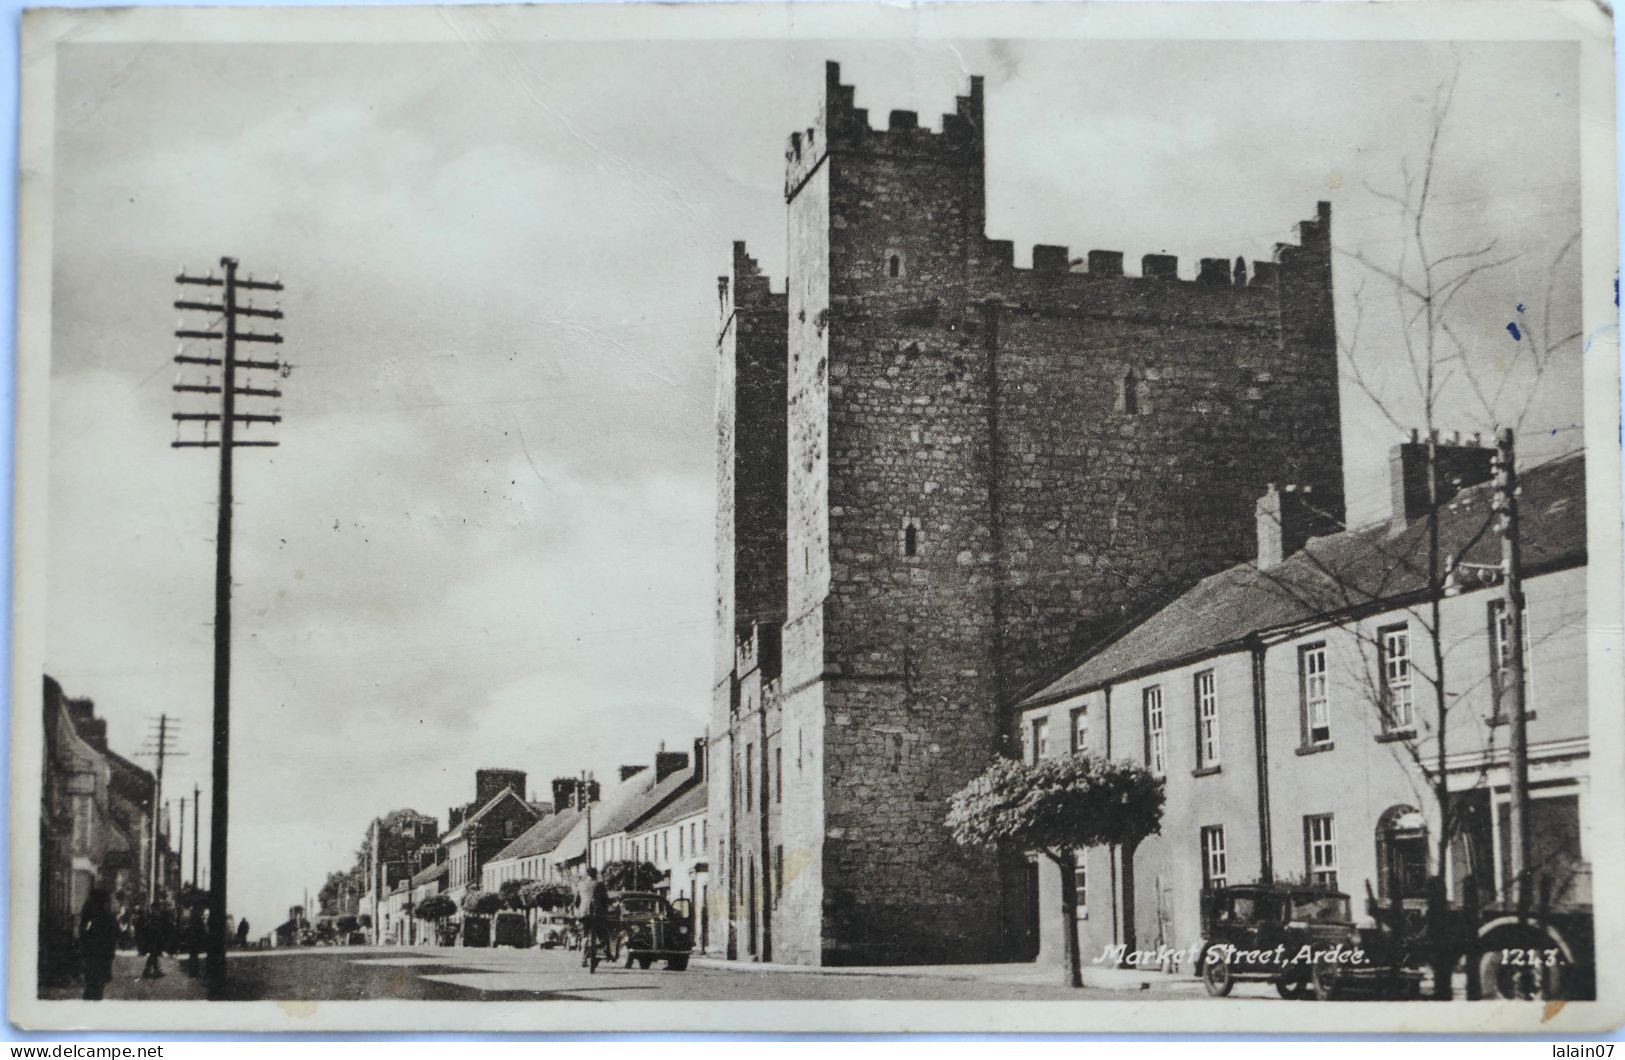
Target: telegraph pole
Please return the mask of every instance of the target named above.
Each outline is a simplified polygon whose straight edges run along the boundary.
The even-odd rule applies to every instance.
[[[195,890],[199,883],[198,860],[200,821],[198,814],[200,789],[198,785],[194,784],[193,807],[193,820],[194,826],[192,852],[192,884]]]
[[[186,829],[186,800],[183,792],[179,801],[179,837],[176,848],[177,868],[177,892],[184,883],[184,860]],[[194,831],[196,824],[194,820]]]
[[[1497,433],[1494,503],[1501,538],[1503,603],[1507,628],[1503,674],[1498,675],[1500,700],[1510,729],[1510,859],[1515,896],[1520,913],[1528,911],[1532,845],[1529,810],[1529,776],[1524,645],[1524,597],[1521,584],[1521,550],[1519,534],[1518,491],[1513,430],[1505,427]]]
[[[166,758],[178,755],[173,749],[175,730],[167,714],[160,714],[156,732],[148,734],[150,742],[136,756],[156,758],[155,784],[149,809],[151,836],[151,849],[148,861],[147,902],[150,907],[158,895],[158,884],[161,873],[159,808],[162,802],[163,775]]]
[[[178,426],[193,421],[203,424],[202,440],[174,440],[173,446],[219,449],[219,488],[216,545],[214,677],[211,810],[211,843],[207,977],[212,995],[224,981],[226,972],[227,842],[229,812],[231,564],[234,449],[241,446],[275,447],[275,440],[236,438],[236,426],[280,422],[279,414],[248,414],[236,412],[236,397],[282,397],[275,387],[238,386],[238,371],[268,371],[285,378],[289,368],[282,362],[238,358],[238,343],[282,344],[280,334],[239,331],[239,317],[281,320],[282,312],[239,303],[244,291],[281,292],[281,283],[238,279],[238,259],[222,257],[223,278],[177,275],[177,284],[221,288],[221,302],[176,300],[175,309],[206,313],[219,320],[200,329],[178,329],[176,338],[220,343],[221,357],[187,355],[184,345],[174,358],[178,364],[221,368],[220,384],[215,386],[206,374],[204,384],[174,384],[175,392],[220,395],[220,412],[178,412],[172,415]],[[219,440],[208,439],[208,424],[219,424]]]
[[[591,774],[583,770],[578,785],[578,796],[580,804],[584,809],[586,820],[586,867],[593,868],[592,841],[592,803],[590,790]]]

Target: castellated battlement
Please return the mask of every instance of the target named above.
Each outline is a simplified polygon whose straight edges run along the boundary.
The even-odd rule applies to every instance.
[[[973,259],[983,275],[983,287],[990,295],[1015,304],[1122,316],[1200,316],[1216,322],[1272,327],[1279,323],[1270,309],[1279,303],[1282,271],[1325,267],[1330,257],[1330,203],[1319,202],[1315,218],[1297,223],[1298,243],[1277,243],[1271,260],[1247,262],[1244,258],[1212,257],[1199,259],[1194,277],[1183,277],[1177,255],[1149,254],[1142,256],[1138,276],[1126,273],[1123,251],[1091,249],[1082,257],[1074,257],[1066,245],[1034,244],[1030,268],[1016,268],[1012,241],[984,239],[979,259]]]
[[[940,128],[921,127],[916,111],[891,110],[885,129],[871,128],[868,109],[855,106],[855,87],[841,83],[839,62],[826,62],[823,100],[812,125],[789,135],[786,151],[785,197],[789,199],[831,150],[855,151],[908,159],[931,158],[962,164],[980,164],[982,148],[983,78],[971,76],[968,95],[956,97],[955,112],[942,115]]]
[[[1330,250],[1330,202],[1318,202],[1316,218],[1297,223],[1298,243],[1276,243],[1271,260],[1246,263],[1245,257],[1200,258],[1196,274],[1191,280],[1181,279],[1178,256],[1148,253],[1141,258],[1139,277],[1130,277],[1125,272],[1123,251],[1091,249],[1084,258],[1073,258],[1065,245],[1035,244],[1032,248],[1031,267],[1024,269],[1014,266],[1014,242],[1007,240],[984,239],[982,258],[993,269],[1021,274],[1086,276],[1096,279],[1142,279],[1232,287],[1264,286],[1277,283],[1280,265],[1292,266],[1308,259],[1320,262]]]
[[[770,278],[764,275],[757,260],[748,251],[746,241],[735,241],[732,245],[731,273],[717,278],[720,327],[725,327],[737,309],[767,308],[783,312],[787,293],[772,291]]]

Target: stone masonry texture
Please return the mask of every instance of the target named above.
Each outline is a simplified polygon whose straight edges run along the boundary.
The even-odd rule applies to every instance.
[[[1253,555],[1256,501],[1271,482],[1312,488],[1329,530],[1343,520],[1336,349],[1331,300],[1330,205],[1322,203],[1270,260],[1236,268],[1220,254],[1182,280],[1178,261],[1148,255],[1138,276],[1125,275],[1122,252],[1036,246],[1031,269],[1015,269],[1011,244],[986,238],[981,78],[933,131],[899,110],[877,131],[830,63],[814,124],[792,136],[786,154],[789,269],[784,295],[774,293],[741,244],[722,286],[719,338],[716,668],[711,757],[718,767],[709,827],[729,848],[713,851],[719,951],[809,964],[979,961],[1019,955],[1021,904],[994,854],[957,848],[943,824],[947,798],[998,755],[1017,751],[1007,706],[1081,652],[1204,576]],[[768,763],[777,751],[784,796],[762,808]],[[745,746],[757,775],[748,820],[740,793]],[[768,869],[782,845],[782,888]]]

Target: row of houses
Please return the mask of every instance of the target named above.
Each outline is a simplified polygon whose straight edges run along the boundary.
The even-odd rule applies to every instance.
[[[373,821],[359,858],[364,873],[357,910],[374,943],[416,946],[458,937],[466,903],[477,893],[501,894],[504,886],[530,882],[575,885],[590,867],[625,861],[636,867],[635,886],[688,900],[702,936],[709,930],[709,914],[706,744],[702,738],[687,753],[658,749],[651,764],[623,765],[610,785],[589,776],[554,778],[546,801],[527,791],[528,774],[522,770],[489,768],[476,771],[474,800],[448,809],[444,832],[434,818],[401,810]],[[449,900],[458,912],[445,921],[431,922],[413,914],[437,894]]]
[[[181,892],[181,853],[172,848],[168,814],[155,811],[155,776],[108,747],[105,719],[97,717],[92,699],[67,696],[59,682],[47,674],[43,679],[44,743],[40,812],[39,981],[42,985],[57,981],[71,966],[77,917],[93,889],[103,890],[111,897],[123,931],[130,932],[137,914],[148,904],[149,892],[172,899]],[[149,888],[156,844],[157,887]]]
[[[1008,753],[1033,761],[1072,753],[1140,762],[1166,781],[1162,830],[1132,853],[1103,847],[1079,852],[1076,922],[1060,923],[1059,878],[1044,858],[1017,859],[1022,900],[1009,905],[1015,959],[1061,960],[1063,931],[1073,930],[1087,956],[1132,940],[1145,949],[1194,952],[1202,889],[1231,883],[1294,879],[1340,887],[1355,897],[1422,908],[1430,879],[1441,878],[1451,901],[1507,899],[1510,880],[1508,719],[1503,701],[1509,656],[1489,447],[1440,441],[1432,448],[1445,474],[1436,553],[1447,574],[1435,639],[1428,585],[1428,504],[1417,488],[1428,444],[1412,438],[1392,451],[1392,513],[1371,525],[1327,534],[1313,492],[1271,486],[1256,502],[1256,555],[1196,583],[1039,682],[1013,705]],[[480,769],[472,801],[448,810],[444,831],[435,819],[403,810],[374,822],[366,849],[374,852],[361,904],[380,943],[425,944],[433,929],[412,912],[432,895],[446,895],[460,910],[469,894],[527,881],[576,883],[588,867],[624,861],[653,868],[636,886],[689,900],[700,947],[719,956],[763,961],[775,922],[786,925],[784,852],[735,826],[735,849],[772,851],[739,874],[765,890],[718,891],[713,865],[725,852],[709,821],[722,801],[775,839],[786,800],[802,799],[805,748],[782,754],[782,738],[760,753],[750,743],[733,789],[711,784],[706,739],[687,752],[657,751],[649,765],[624,765],[610,785],[558,777],[547,801],[527,795],[527,775],[519,770]],[[1526,613],[1525,674],[1536,879],[1553,905],[1585,908],[1590,902],[1586,624],[1585,460],[1579,453],[1525,471],[1520,492]],[[776,704],[777,645],[760,629],[740,650],[741,700],[759,725]],[[1434,640],[1444,664],[1442,698],[1435,694]],[[1442,760],[1449,793],[1442,807],[1433,786]],[[879,808],[896,792],[878,790]]]
[[[1434,628],[1423,474],[1426,443],[1412,440],[1393,450],[1391,519],[1319,538],[1305,533],[1313,497],[1271,490],[1258,503],[1258,556],[1200,582],[1018,703],[1020,751],[1029,760],[1079,753],[1142,763],[1167,783],[1162,832],[1139,846],[1129,866],[1119,848],[1091,848],[1078,859],[1076,932],[1087,956],[1131,939],[1141,949],[1189,950],[1200,940],[1199,895],[1204,887],[1262,880],[1298,880],[1337,887],[1357,899],[1422,909],[1431,879],[1441,880],[1452,903],[1513,901],[1510,822],[1511,760],[1506,695],[1510,650],[1488,449],[1438,445],[1440,465],[1450,467],[1437,529],[1446,584]],[[1585,460],[1578,454],[1527,470],[1521,484],[1525,683],[1533,875],[1538,893],[1555,908],[1589,909],[1592,853],[1588,712]],[[1059,877],[1028,863],[1038,910],[1058,908]],[[1058,959],[1066,926],[1052,915],[1038,922],[1034,948]],[[1448,794],[1441,805],[1436,784],[1442,774]]]

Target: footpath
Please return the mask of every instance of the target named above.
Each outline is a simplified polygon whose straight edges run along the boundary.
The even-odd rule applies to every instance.
[[[132,953],[120,952],[115,957],[111,979],[105,987],[104,996],[107,1000],[207,1000],[205,980],[188,976],[185,971],[185,957],[178,959],[166,956],[160,960],[164,976],[152,979],[139,978],[147,959]],[[82,997],[82,987],[76,983],[45,988],[41,996],[49,1000],[76,999]]]
[[[1030,962],[986,964],[817,967],[741,960],[730,960],[694,955],[689,966],[699,969],[739,972],[788,973],[803,975],[907,977],[1024,985],[1055,986],[1061,982],[1064,974],[1059,967]],[[1143,970],[1098,966],[1085,964],[1082,973],[1084,987],[1125,992],[1183,990],[1202,993],[1202,982],[1193,976],[1164,973],[1154,969]]]

